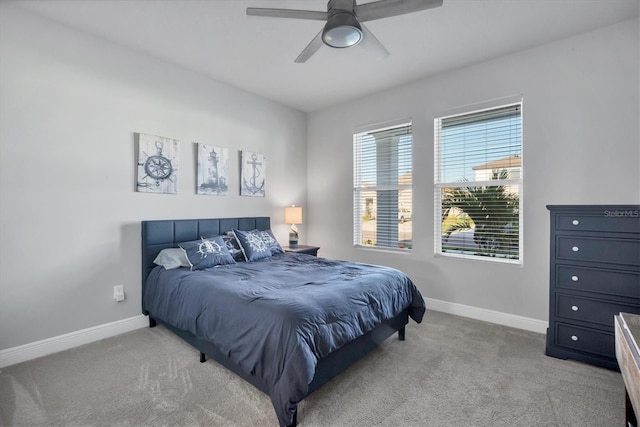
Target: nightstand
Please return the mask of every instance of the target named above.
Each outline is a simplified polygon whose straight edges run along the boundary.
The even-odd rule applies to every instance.
[[[315,256],[317,256],[317,253],[320,248],[315,246],[299,245],[295,248],[291,248],[288,246],[283,246],[282,249],[286,252],[291,252],[307,254]]]

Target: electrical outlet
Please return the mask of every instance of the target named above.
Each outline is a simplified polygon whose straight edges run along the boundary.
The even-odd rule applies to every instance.
[[[114,300],[118,302],[122,302],[125,298],[124,289],[124,285],[122,284],[114,286]]]

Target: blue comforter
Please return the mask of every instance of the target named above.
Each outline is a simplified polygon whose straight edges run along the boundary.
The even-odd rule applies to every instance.
[[[412,281],[403,273],[393,268],[320,258],[302,254],[286,253],[257,262],[241,263],[196,271],[181,268],[173,270],[156,267],[150,274],[145,287],[143,306],[152,316],[205,340],[215,343],[221,352],[247,372],[257,377],[268,391],[281,425],[291,424],[297,403],[305,397],[318,360],[408,308],[410,317],[420,324],[425,311],[424,300]]]

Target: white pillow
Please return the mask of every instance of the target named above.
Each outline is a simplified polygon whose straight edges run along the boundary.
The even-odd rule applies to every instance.
[[[168,270],[183,267],[189,267],[191,266],[183,249],[179,248],[167,248],[162,250],[154,260],[153,262],[158,265],[163,267]]]

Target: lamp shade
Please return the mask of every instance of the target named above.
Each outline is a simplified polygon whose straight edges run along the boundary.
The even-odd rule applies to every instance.
[[[302,224],[302,207],[291,206],[285,208],[285,218],[284,222],[287,224]]]

